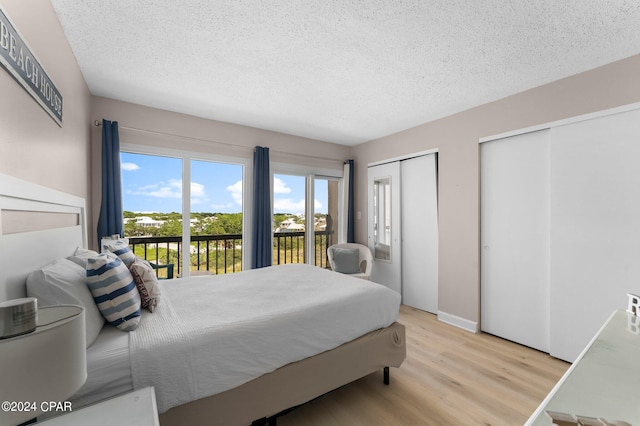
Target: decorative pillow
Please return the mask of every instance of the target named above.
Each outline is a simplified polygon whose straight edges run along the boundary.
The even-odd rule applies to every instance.
[[[136,257],[136,258],[130,267],[130,271],[134,280],[140,296],[142,307],[147,309],[152,312],[154,311],[160,300],[160,289],[158,280],[152,267],[146,260]]]
[[[129,268],[134,261],[135,257],[134,253],[131,251],[127,242],[123,240],[114,240],[114,243],[104,244],[102,252],[109,252],[113,253],[119,257],[123,261],[125,265]]]
[[[85,315],[86,347],[88,347],[94,342],[103,326],[105,321],[97,307],[87,286],[86,272],[84,268],[67,259],[58,259],[50,264],[29,274],[26,281],[27,296],[37,298],[39,306],[63,305],[70,304],[84,307]]]
[[[361,272],[359,263],[359,249],[355,248],[340,248],[338,247],[333,249],[333,259],[335,271],[346,274],[352,274]]]
[[[141,313],[140,309],[141,303],[139,294],[132,276],[125,264],[115,255],[111,253],[103,253],[98,256],[88,260],[86,268],[87,284],[101,313],[109,323],[124,331],[131,331],[138,327]]]
[[[81,247],[77,247],[73,255],[66,258],[82,267],[83,271],[83,275],[85,273],[86,265],[88,259],[96,257],[100,254],[93,250],[86,249]]]

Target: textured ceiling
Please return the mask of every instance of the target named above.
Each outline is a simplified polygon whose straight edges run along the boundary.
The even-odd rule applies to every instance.
[[[636,0],[388,0],[384,1],[328,0],[185,0],[51,0],[92,94],[178,112],[348,145],[368,141],[571,75],[640,53],[640,2]]]

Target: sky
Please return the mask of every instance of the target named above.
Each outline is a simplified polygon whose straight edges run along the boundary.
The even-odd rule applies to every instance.
[[[123,196],[123,210],[135,212],[181,212],[182,208],[181,196],[182,190],[182,160],[177,158],[121,152],[121,161]],[[191,167],[191,212],[231,213],[242,212],[242,165],[192,160]],[[274,213],[304,214],[305,184],[305,177],[279,174],[274,175]],[[316,180],[314,206],[317,212],[327,213],[327,181]]]

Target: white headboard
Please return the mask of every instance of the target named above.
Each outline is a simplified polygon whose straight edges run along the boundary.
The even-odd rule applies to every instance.
[[[78,246],[87,247],[86,214],[86,206],[83,198],[68,194],[6,175],[0,173],[0,301],[25,297],[25,279],[30,272],[41,267],[58,258],[72,255]]]

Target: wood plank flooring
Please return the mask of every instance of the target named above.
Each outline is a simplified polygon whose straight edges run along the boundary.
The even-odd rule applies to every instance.
[[[568,368],[569,364],[543,353],[488,334],[473,334],[438,321],[435,315],[401,305],[399,321],[406,326],[407,344],[407,357],[401,368],[391,368],[391,382],[388,387],[382,384],[382,371],[363,378],[304,405],[277,419],[278,426],[303,425],[308,426],[359,425],[522,425]]]

